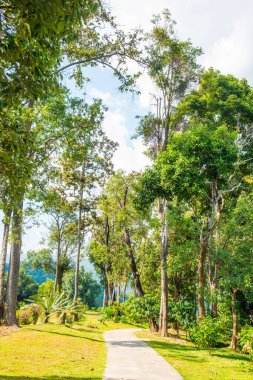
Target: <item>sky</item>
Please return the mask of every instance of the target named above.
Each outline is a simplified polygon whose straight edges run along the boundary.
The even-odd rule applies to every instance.
[[[226,74],[232,74],[238,77],[244,77],[253,85],[253,24],[251,20],[253,12],[253,0],[247,0],[139,0],[108,0],[111,11],[121,26],[127,30],[140,27],[148,31],[150,27],[150,20],[154,14],[160,13],[163,9],[167,8],[171,11],[173,19],[177,22],[176,29],[179,39],[186,39],[190,38],[194,46],[202,47],[204,53],[198,61],[205,67],[213,67],[220,70]],[[151,99],[152,85],[146,74],[141,77],[138,84],[142,94],[133,99],[131,95],[123,96],[117,92],[117,82],[112,79],[112,73],[108,70],[97,70],[91,74],[91,82],[87,88],[88,94],[102,99],[109,109],[105,116],[104,127],[109,137],[119,142],[119,148],[114,157],[114,164],[116,169],[122,169],[126,171],[140,170],[150,163],[143,153],[145,148],[140,141],[131,139],[137,125],[136,115],[143,115],[148,112]]]
[[[201,47],[205,52],[199,61],[206,68],[211,66],[220,70],[225,74],[229,73],[239,77],[244,77],[253,85],[253,25],[252,21],[253,7],[253,0],[142,0],[107,0],[112,13],[122,27],[129,30],[138,27],[148,30],[150,26],[150,20],[152,15],[160,13],[164,8],[168,8],[177,23],[176,29],[178,36],[182,39],[191,39],[193,45]],[[91,79],[86,89],[88,98],[101,98],[108,107],[108,111],[105,115],[104,128],[109,137],[119,143],[119,148],[114,157],[114,164],[116,169],[122,169],[128,172],[135,170],[141,170],[150,163],[144,153],[145,149],[140,140],[131,140],[137,125],[136,115],[143,115],[147,113],[150,102],[150,94],[152,86],[147,76],[143,76],[138,84],[142,93],[139,97],[128,94],[122,95],[117,89],[118,84],[109,69],[87,69],[87,74]],[[42,227],[32,227],[24,237],[23,250],[38,248],[38,243],[41,239]],[[74,85],[66,80],[66,84],[70,86],[75,94],[80,94],[74,87]]]

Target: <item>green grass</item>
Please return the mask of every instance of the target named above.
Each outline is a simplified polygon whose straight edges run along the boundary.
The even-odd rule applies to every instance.
[[[98,321],[98,315],[94,313],[87,313],[85,321],[78,322],[73,328],[55,324],[41,324],[24,327],[5,336],[0,336],[0,380],[76,380],[80,379],[93,380],[101,380],[103,375],[106,362],[106,349],[103,338],[103,332],[107,330],[134,327],[123,323],[106,322],[105,326]],[[248,355],[242,355],[223,348],[214,350],[211,355],[205,350],[197,350],[191,344],[181,340],[170,338],[164,339],[146,332],[139,332],[137,336],[148,339],[147,343],[166,359],[187,380],[253,380],[253,365]]]
[[[106,362],[106,349],[103,338],[103,332],[110,329],[126,328],[131,326],[120,323],[106,322],[106,326],[97,321],[97,314],[93,313],[88,313],[85,321],[77,323],[73,328],[69,328],[62,325],[52,324],[41,324],[24,327],[15,332],[5,336],[0,336],[0,379],[3,380],[71,380],[84,379],[101,380]]]
[[[253,380],[253,363],[249,356],[233,352],[230,350],[225,348],[212,350],[211,354],[206,350],[198,350],[191,344],[183,340],[170,338],[161,338],[148,332],[137,333],[137,337],[148,339],[147,343],[169,362],[184,378],[186,380]]]

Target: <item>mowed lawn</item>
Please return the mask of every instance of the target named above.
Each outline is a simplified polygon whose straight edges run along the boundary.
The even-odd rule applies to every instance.
[[[249,355],[244,355],[232,352],[231,350],[225,348],[212,350],[211,355],[207,350],[197,349],[190,343],[180,339],[170,338],[161,338],[148,332],[143,332],[135,334],[140,338],[147,339],[146,343],[158,352],[162,356],[183,376],[185,380],[253,380],[253,362]]]
[[[110,322],[106,322],[106,326],[100,323],[96,314],[89,313],[84,322],[80,322],[71,328],[55,324],[42,324],[27,326],[17,330],[7,335],[0,336],[0,380],[22,380],[26,379],[35,380],[63,380],[86,379],[101,380],[106,362],[106,349],[103,338],[103,331],[110,329],[116,329],[130,327],[129,325]]]

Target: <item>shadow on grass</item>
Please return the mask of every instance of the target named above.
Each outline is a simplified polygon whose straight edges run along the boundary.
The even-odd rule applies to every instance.
[[[196,355],[197,356],[195,356],[190,353],[194,350],[192,347],[184,346],[186,345],[175,344],[167,342],[153,341],[149,341],[151,342],[147,342],[150,347],[154,349],[161,350],[168,350],[168,353],[172,354],[174,356],[178,359],[199,363],[197,362],[202,363],[206,361],[206,359],[202,357],[201,358]]]
[[[199,349],[192,347],[178,344],[174,344],[169,342],[151,341],[150,340],[149,345],[154,349],[168,350],[178,358],[183,358],[181,359],[190,361],[199,362],[204,362],[208,360],[204,357],[199,358],[197,353],[206,352],[208,351],[204,349]],[[218,352],[214,348],[209,356],[222,358],[230,360],[241,360],[251,362],[251,358],[246,356],[239,353],[227,352],[222,351]],[[196,356],[189,354],[195,351],[196,352]]]
[[[238,353],[215,353],[215,352],[211,355],[213,356],[226,359],[238,360],[242,360],[250,362],[252,362],[252,358],[251,360],[250,356],[246,356]]]
[[[73,338],[77,338],[87,340],[93,341],[101,343],[103,341],[101,340],[100,340],[83,336],[78,335],[74,335],[65,333],[58,332],[45,330],[42,330],[34,328],[30,328],[28,329],[37,332],[39,332],[48,334],[52,334],[56,335],[65,336]],[[72,329],[75,331],[78,329]],[[84,331],[83,329],[82,331]],[[0,379],[1,380],[1,376]]]

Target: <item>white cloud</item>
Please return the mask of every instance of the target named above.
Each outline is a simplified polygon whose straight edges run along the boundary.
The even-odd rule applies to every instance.
[[[127,106],[126,103],[125,98],[124,100],[122,96],[113,96],[110,91],[106,92],[102,91],[96,88],[92,87],[93,88],[89,89],[89,96],[93,98],[97,98],[101,99],[106,106],[111,107],[118,109],[123,109]]]
[[[246,12],[241,14],[235,22],[232,31],[229,35],[222,37],[211,46],[204,58],[203,62],[205,66],[212,66],[219,69],[226,74],[229,73],[239,77],[246,77],[250,80],[253,79],[252,73],[253,53],[252,37],[253,35],[252,14]]]
[[[113,161],[115,169],[122,169],[127,172],[143,170],[150,162],[147,157],[143,153],[145,148],[140,140],[136,140],[130,141],[131,136],[129,128],[127,126],[127,120],[124,114],[120,113],[116,111],[109,111],[105,114],[105,118],[103,126],[106,133],[108,137],[114,141],[118,142],[119,146],[114,156]]]

